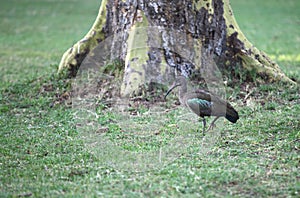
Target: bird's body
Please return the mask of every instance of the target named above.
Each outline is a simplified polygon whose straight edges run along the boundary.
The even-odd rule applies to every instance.
[[[238,118],[238,114],[234,108],[226,101],[204,90],[196,90],[196,91],[188,93],[183,96],[183,100],[185,104],[190,110],[196,114],[201,117],[210,116],[223,117],[227,118],[230,122],[235,123],[239,117]]]
[[[231,105],[231,104],[217,96],[207,91],[199,89],[191,92],[187,92],[187,85],[186,80],[183,76],[179,76],[176,80],[173,85],[168,91],[166,97],[175,87],[180,86],[179,91],[179,97],[180,103],[186,106],[193,112],[203,119],[203,132],[204,134],[206,122],[205,117],[208,116],[216,116],[209,128],[209,129],[213,127],[216,120],[220,117],[224,117],[231,122],[234,123],[239,119],[238,113]]]

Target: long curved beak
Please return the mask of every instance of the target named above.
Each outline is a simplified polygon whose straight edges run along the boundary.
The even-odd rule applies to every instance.
[[[164,99],[165,98],[166,100],[166,98],[172,90],[178,86],[180,85],[178,84],[177,84],[174,82],[173,84],[169,89],[165,95]]]

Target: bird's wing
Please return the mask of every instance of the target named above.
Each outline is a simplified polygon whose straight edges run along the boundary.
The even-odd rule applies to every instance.
[[[191,99],[187,99],[187,106],[196,114],[203,117],[204,116],[210,116],[211,112],[212,103],[211,102],[204,99],[196,98],[189,98]]]
[[[200,98],[202,99],[210,102],[211,100],[212,94],[207,91],[203,90],[195,90],[192,95],[194,95],[195,98]]]
[[[231,104],[225,100],[224,100],[216,95],[204,90],[195,90],[193,93],[189,94],[189,99],[187,100],[187,104],[193,112],[201,116],[200,114],[201,114],[205,116],[225,116],[228,120],[232,122],[236,122],[239,117],[237,111],[233,108]],[[194,100],[192,99],[195,98]]]
[[[229,103],[218,96],[205,90],[197,90],[193,93],[195,94],[197,98],[201,98],[202,99],[210,102],[211,104],[211,115],[214,116],[225,116],[226,114],[227,108],[232,108],[230,104]]]
[[[197,97],[214,103],[215,104],[224,105],[226,108],[228,105],[231,106],[228,102],[216,95],[205,90],[195,90],[194,92]]]

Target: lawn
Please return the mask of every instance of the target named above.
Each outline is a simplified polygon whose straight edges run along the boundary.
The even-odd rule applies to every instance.
[[[144,106],[131,109],[133,114],[142,115],[131,121],[141,124],[132,129],[151,133],[153,128],[160,130],[159,139],[151,139],[147,143],[124,134],[114,120],[122,120],[121,116],[101,106],[97,110],[99,123],[105,126],[99,133],[106,133],[106,138],[123,149],[131,152],[146,153],[157,150],[161,144],[168,144],[179,134],[188,131],[189,139],[194,140],[185,147],[180,147],[177,151],[185,151],[185,155],[179,155],[163,164],[155,164],[154,158],[144,159],[155,168],[142,167],[141,171],[132,171],[133,162],[126,160],[130,155],[122,156],[117,149],[110,147],[100,147],[117,154],[111,158],[96,155],[100,151],[95,147],[89,148],[79,132],[69,96],[70,82],[56,74],[58,64],[62,53],[88,31],[98,11],[99,1],[95,0],[81,1],[77,0],[60,2],[42,0],[7,1],[1,0],[0,11],[0,69],[0,197],[116,197],[120,196],[131,197],[183,197],[299,197],[300,191],[300,98],[299,93],[300,71],[300,16],[299,12],[300,2],[296,0],[261,1],[231,0],[231,4],[240,27],[253,44],[271,56],[288,76],[298,82],[298,86],[267,84],[251,88],[247,101],[242,101],[247,94],[237,86],[226,89],[228,97],[239,112],[240,118],[235,125],[225,121],[219,121],[222,127],[208,150],[201,150],[197,140],[201,134],[197,132],[197,128],[202,126],[191,116],[192,124],[182,120],[184,116],[187,120],[189,113],[179,107],[174,108],[173,96],[158,110],[163,112],[167,109],[175,108],[164,114],[155,114]],[[109,165],[109,161],[121,163]],[[149,126],[149,120],[155,124]]]

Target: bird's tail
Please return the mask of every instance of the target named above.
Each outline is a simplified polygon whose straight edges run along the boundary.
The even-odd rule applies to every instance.
[[[229,120],[230,122],[235,123],[236,123],[236,122],[239,118],[238,112],[232,107],[231,108],[227,108],[226,114],[225,118]]]

